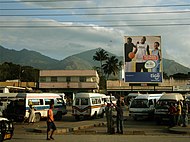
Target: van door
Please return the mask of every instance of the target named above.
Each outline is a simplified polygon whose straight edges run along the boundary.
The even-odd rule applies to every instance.
[[[13,119],[15,121],[24,121],[26,112],[26,99],[16,99],[18,100],[13,100],[10,102],[11,103],[7,105],[7,108],[5,112],[6,117],[11,120]]]

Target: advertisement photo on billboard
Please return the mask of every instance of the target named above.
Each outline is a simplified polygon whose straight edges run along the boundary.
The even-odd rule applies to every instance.
[[[125,36],[124,39],[124,73],[125,77],[124,78],[125,82],[144,82],[149,83],[154,82],[162,82],[162,72],[163,70],[162,65],[162,61],[161,36]]]

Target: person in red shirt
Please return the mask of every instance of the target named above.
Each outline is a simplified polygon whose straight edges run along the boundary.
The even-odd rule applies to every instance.
[[[171,102],[169,109],[168,109],[170,121],[169,124],[170,122],[170,127],[172,127],[176,125],[176,122],[175,115],[177,111],[177,110]]]
[[[54,117],[53,112],[54,104],[52,104],[54,103],[50,104],[50,108],[47,113],[47,140],[52,140],[50,139],[54,140],[53,136],[54,132],[56,129],[56,127],[54,123]],[[49,133],[52,128],[51,134],[50,132],[50,136],[49,138]]]

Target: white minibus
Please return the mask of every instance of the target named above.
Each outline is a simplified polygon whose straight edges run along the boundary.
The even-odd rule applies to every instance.
[[[165,93],[158,101],[155,107],[155,119],[157,123],[158,124],[159,124],[163,121],[168,121],[169,119],[169,110],[168,110],[171,103],[173,103],[173,105],[177,104],[179,100],[180,101],[183,101],[184,99],[182,95],[183,94],[177,93]]]
[[[76,93],[74,97],[72,109],[72,114],[75,118],[76,120],[80,120],[80,118],[88,118],[92,117],[97,118],[99,116],[103,117],[105,112],[105,106],[104,99],[106,95],[105,94],[95,93]]]
[[[36,122],[40,121],[41,118],[43,118],[47,117],[47,110],[49,109],[50,103],[54,103],[54,109],[53,109],[55,120],[60,120],[62,119],[62,115],[65,115],[67,112],[65,102],[64,104],[63,100],[59,94],[51,93],[19,93],[16,95],[16,99],[11,101],[9,105],[8,105],[5,113],[7,117],[7,118],[16,120],[17,121],[22,121],[26,120],[29,116],[29,105],[32,105],[35,109],[35,120]]]
[[[139,118],[149,117],[153,117],[154,115],[155,105],[158,100],[163,94],[163,93],[161,94],[143,94],[138,96],[133,100],[129,106],[129,115],[135,120],[137,120]]]

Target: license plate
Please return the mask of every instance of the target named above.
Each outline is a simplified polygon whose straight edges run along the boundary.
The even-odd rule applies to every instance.
[[[11,134],[5,134],[4,139],[10,139],[11,138]]]

